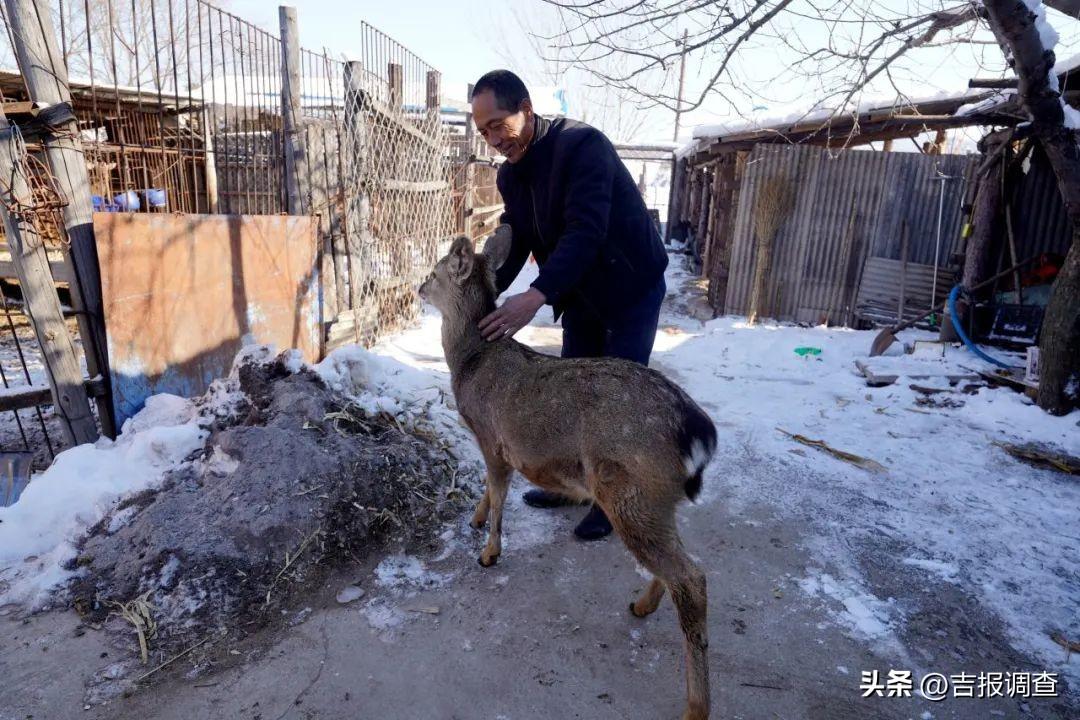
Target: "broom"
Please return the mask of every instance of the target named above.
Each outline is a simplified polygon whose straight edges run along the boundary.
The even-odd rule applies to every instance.
[[[786,176],[773,176],[763,180],[759,188],[753,209],[754,231],[757,242],[756,260],[747,322],[752,325],[756,322],[758,314],[764,310],[762,306],[766,285],[771,267],[773,248],[776,234],[790,212],[794,202],[794,185]]]

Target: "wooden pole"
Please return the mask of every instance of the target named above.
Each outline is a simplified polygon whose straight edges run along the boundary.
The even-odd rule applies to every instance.
[[[403,87],[403,70],[402,65],[395,63],[388,63],[388,72],[389,104],[390,111],[396,115],[402,111]]]
[[[389,108],[390,116],[400,122],[404,119],[403,65],[391,62],[387,65]],[[384,165],[385,178],[391,180],[405,179],[403,170],[409,160],[406,156],[406,148],[402,142],[391,141],[387,154],[387,161]],[[391,211],[383,214],[389,218],[386,223],[390,237],[400,237],[411,229],[407,227],[407,218],[401,203],[393,203],[387,208]],[[389,254],[390,275],[395,278],[405,273],[407,248],[401,243],[388,243],[385,247]]]
[[[90,407],[74,345],[65,323],[43,243],[30,214],[18,210],[33,201],[24,170],[25,148],[14,139],[6,117],[0,108],[0,210],[11,257],[26,304],[30,320],[40,346],[56,412],[66,441],[72,446],[95,441],[99,436]]]
[[[681,48],[680,61],[680,69],[678,89],[673,137],[673,142],[677,142],[680,127],[684,89],[685,71],[688,35],[688,31],[684,30],[682,40],[680,44]]]
[[[907,220],[902,220],[900,258],[901,263],[899,285],[899,294],[897,320],[898,324],[903,322],[906,308],[907,272],[907,265],[909,250],[909,228]]]
[[[349,196],[346,205],[348,267],[344,268],[344,263],[338,265],[339,277],[349,276],[349,297],[339,297],[340,307],[350,307],[355,311],[361,310],[363,284],[370,275],[373,261],[368,254],[372,247],[369,224],[370,208],[362,172],[368,151],[367,140],[366,116],[364,112],[363,65],[357,61],[348,61],[344,67],[346,147],[350,150],[344,161],[348,164]]]
[[[670,171],[668,206],[664,237],[665,244],[670,244],[672,239],[673,225],[676,219],[676,209],[679,193],[680,171],[680,161],[673,156],[670,162]]]
[[[295,215],[307,214],[310,210],[308,197],[301,186],[307,184],[308,174],[307,154],[300,136],[301,114],[301,83],[299,53],[300,49],[296,9],[288,6],[279,6],[282,60],[281,66],[282,108],[284,139],[286,196],[288,214]]]
[[[474,162],[476,155],[476,130],[471,109],[471,103],[474,85],[470,82],[467,86],[467,100],[470,104],[465,116],[465,166],[462,205],[462,221],[463,233],[472,240],[472,220],[474,200],[475,170]]]
[[[427,120],[430,127],[437,128],[440,121],[441,113],[441,77],[439,71],[428,71],[426,77],[426,108]]]
[[[426,118],[426,131],[436,138],[441,130],[441,77],[439,71],[428,71],[426,75],[426,92],[425,96]],[[430,177],[442,177],[443,147],[430,146],[424,149],[430,161]],[[437,261],[438,257],[434,257],[430,259],[432,263]]]
[[[43,145],[51,171],[68,201],[62,212],[68,241],[63,249],[65,260],[73,269],[72,302],[76,311],[89,376],[101,375],[106,385],[110,384],[107,344],[98,255],[94,236],[90,185],[76,120],[73,115],[55,123],[55,130],[43,137]],[[66,68],[55,34],[50,5],[42,0],[4,0],[19,67],[31,100],[44,110],[72,103]],[[109,437],[115,437],[116,432],[110,391],[96,401],[102,432]]]

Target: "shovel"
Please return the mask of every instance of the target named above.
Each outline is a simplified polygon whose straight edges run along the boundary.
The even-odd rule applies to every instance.
[[[943,312],[947,303],[943,303],[912,319],[881,330],[872,343],[869,355],[871,357],[879,356],[896,341],[895,334],[914,325],[932,314]],[[970,293],[979,290],[1025,266],[1035,260],[1038,256],[1034,256],[1010,267],[987,279],[971,288]]]

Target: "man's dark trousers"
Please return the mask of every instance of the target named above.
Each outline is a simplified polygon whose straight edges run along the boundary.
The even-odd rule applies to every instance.
[[[586,309],[577,307],[568,308],[562,316],[563,335],[562,358],[610,357],[620,358],[647,365],[655,338],[661,305],[666,292],[666,282],[661,278],[660,282],[643,298],[630,308],[616,321],[605,322]]]

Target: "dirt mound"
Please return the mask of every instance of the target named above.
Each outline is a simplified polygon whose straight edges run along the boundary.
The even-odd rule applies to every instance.
[[[389,538],[417,541],[440,526],[439,517],[460,511],[461,493],[453,492],[457,462],[427,438],[409,432],[389,416],[369,416],[334,393],[314,374],[305,369],[293,374],[280,359],[269,364],[251,363],[240,368],[239,383],[243,398],[228,415],[217,420],[204,449],[192,460],[169,474],[158,488],[133,496],[91,529],[75,562],[84,569],[71,588],[74,605],[89,621],[123,634],[134,653],[136,636],[148,646],[143,670],[152,668],[215,633],[248,634],[280,616],[280,604],[318,582],[334,561],[360,559]]]

